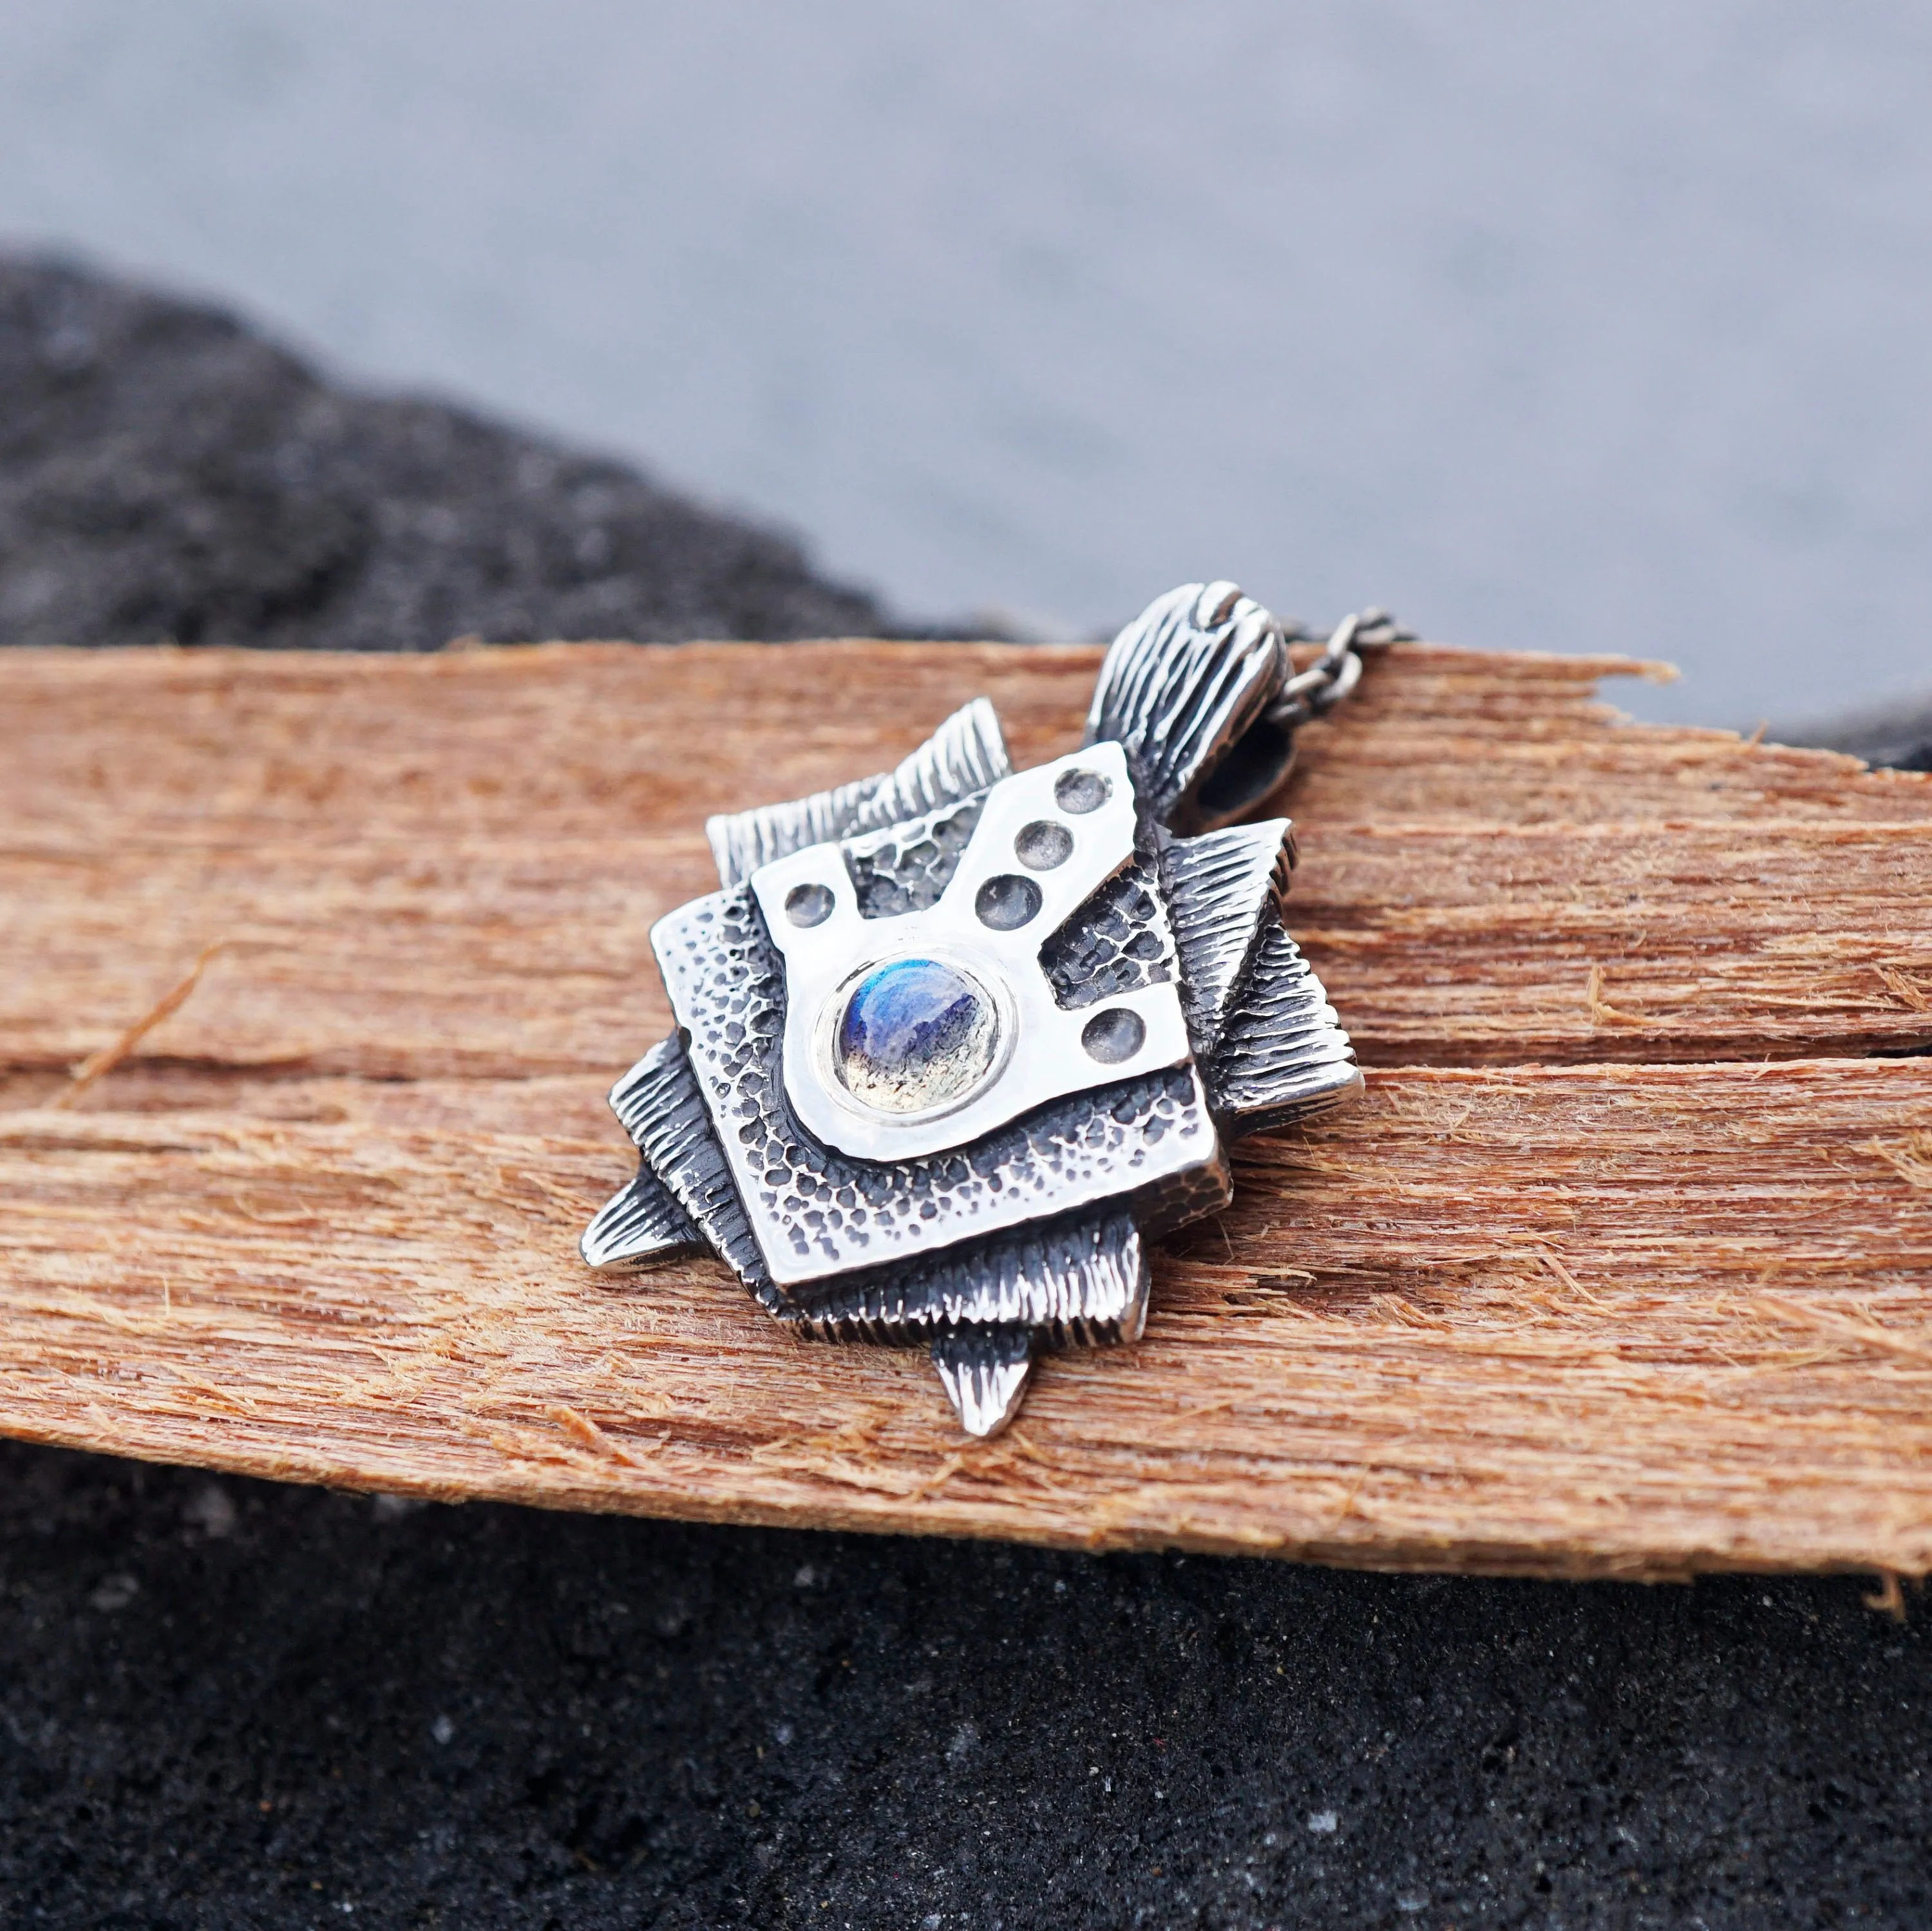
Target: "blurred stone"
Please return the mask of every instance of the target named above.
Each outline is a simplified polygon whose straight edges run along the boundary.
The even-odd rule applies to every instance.
[[[1919,772],[1932,771],[1932,698],[1922,698],[1846,713],[1835,718],[1808,721],[1770,732],[1778,742],[1843,751],[1861,757],[1871,765]]]
[[[789,539],[685,502],[619,463],[583,455],[437,403],[357,394],[334,386],[230,316],[46,261],[0,259],[0,642],[12,644],[226,644],[381,650],[434,649],[455,640],[760,638],[906,634],[870,597],[819,578]]]
[[[195,1491],[183,1506],[184,1522],[209,1539],[220,1539],[233,1533],[238,1516],[232,1501],[219,1485],[209,1481]]]

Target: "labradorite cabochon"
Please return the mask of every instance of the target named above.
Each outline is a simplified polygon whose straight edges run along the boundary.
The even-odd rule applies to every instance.
[[[838,1024],[835,1055],[839,1077],[855,1099],[879,1111],[901,1115],[922,1112],[960,1099],[979,1084],[994,1062],[999,1025],[994,1003],[983,988],[964,972],[941,961],[918,958],[893,961],[869,972],[850,991]]]

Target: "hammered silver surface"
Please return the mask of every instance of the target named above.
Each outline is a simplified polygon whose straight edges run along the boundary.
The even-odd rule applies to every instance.
[[[842,852],[862,916],[869,919],[892,917],[929,908],[941,898],[978,823],[984,799],[984,793],[882,831],[844,841]]]
[[[1100,887],[1040,948],[1040,961],[1060,1006],[1076,1011],[1142,986],[1170,982],[1175,977],[1175,946],[1160,896],[1159,874],[1154,860],[1138,851],[1125,869]]]
[[[1143,1222],[1177,1201],[1225,1199],[1228,1174],[1198,1076],[1191,1063],[1088,1090],[1043,1106],[957,1150],[920,1159],[873,1161],[842,1156],[797,1126],[784,1100],[781,1056],[785,1010],[782,964],[747,887],[696,901],[658,923],[652,943],[753,1237],[771,1279],[787,1287],[890,1261],[915,1258],[1009,1228],[1106,1201],[1137,1207]],[[676,1188],[676,1177],[653,1156],[653,1162]]]

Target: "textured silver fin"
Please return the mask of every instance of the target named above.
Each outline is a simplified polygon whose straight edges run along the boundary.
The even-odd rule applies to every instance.
[[[968,798],[1013,773],[998,716],[988,700],[979,697],[946,718],[928,739],[896,768],[859,807],[850,827],[854,833],[880,829]]]
[[[1067,1219],[965,1246],[921,1263],[826,1283],[824,1288],[792,1294],[794,1318],[817,1339],[914,1341],[937,1330],[964,1324],[1022,1326],[1041,1330],[1040,1339],[1056,1344],[1094,1345],[1137,1339],[1144,1327],[1150,1276],[1147,1255],[1135,1222],[1125,1213]]]
[[[1270,613],[1228,582],[1184,585],[1157,599],[1117,635],[1103,661],[1087,725],[1086,742],[1115,739],[1124,747],[1140,804],[1157,820],[1184,832],[1222,823],[1258,802],[1286,771],[1291,740],[1268,727],[1262,715],[1286,679],[1289,660],[1281,627]],[[1240,747],[1259,754],[1265,771],[1232,755]],[[1224,763],[1228,768],[1220,787],[1214,781]]]
[[[1230,1138],[1282,1126],[1336,1105],[1360,1090],[1362,1080],[1350,1042],[1314,973],[1286,933],[1276,927],[1265,935],[1251,976],[1234,1007],[1219,1046],[1203,1070],[1211,1106],[1223,1135]]]
[[[932,736],[892,770],[790,802],[710,817],[705,828],[724,886],[739,884],[760,866],[809,846],[886,826],[967,798],[1012,772],[997,715],[987,700],[976,699],[945,720]]]
[[[601,1270],[626,1264],[644,1264],[703,1249],[706,1245],[699,1229],[646,1161],[634,1180],[613,1198],[595,1217],[580,1240],[580,1252],[588,1265]]]
[[[723,885],[728,887],[740,883],[761,865],[799,850],[843,836],[850,828],[864,800],[887,781],[890,774],[881,773],[794,802],[709,817],[705,828]]]
[[[783,1309],[747,1221],[681,1041],[674,1036],[660,1042],[617,1082],[609,1095],[611,1107],[654,1171],[713,1249],[772,1312]]]
[[[980,1439],[993,1436],[1005,1427],[1017,1411],[1032,1363],[1033,1340],[1024,1328],[1003,1327],[946,1330],[935,1336],[931,1348],[934,1363],[964,1432]]]
[[[1222,1037],[1231,1006],[1239,997],[1266,933],[1279,927],[1294,851],[1289,821],[1277,819],[1166,841],[1160,853],[1161,867],[1180,958],[1182,997],[1195,1054],[1202,1060],[1209,1059]]]

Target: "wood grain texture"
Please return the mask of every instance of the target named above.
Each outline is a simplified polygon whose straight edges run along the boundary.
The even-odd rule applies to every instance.
[[[1357,703],[1311,730],[1290,793],[1303,850],[1291,918],[1376,1074],[1353,1114],[1242,1149],[1236,1206],[1158,1257],[1154,1315],[1141,1346],[1048,1361],[1015,1432],[989,1445],[962,1442],[922,1356],[796,1342],[707,1262],[609,1285],[576,1262],[574,1234],[632,1164],[602,1090],[669,1022],[646,941],[658,913],[710,885],[703,815],[880,769],[960,701],[991,695],[1023,763],[1074,744],[1098,654],[1084,649],[569,646],[376,660],[169,652],[9,654],[0,838],[0,1426],[28,1438],[350,1486],[699,1517],[1297,1554],[1343,1563],[1549,1573],[1679,1574],[1709,1566],[1932,1568],[1932,784],[1830,756],[1619,724],[1594,691],[1628,663],[1400,648],[1376,664]]]

